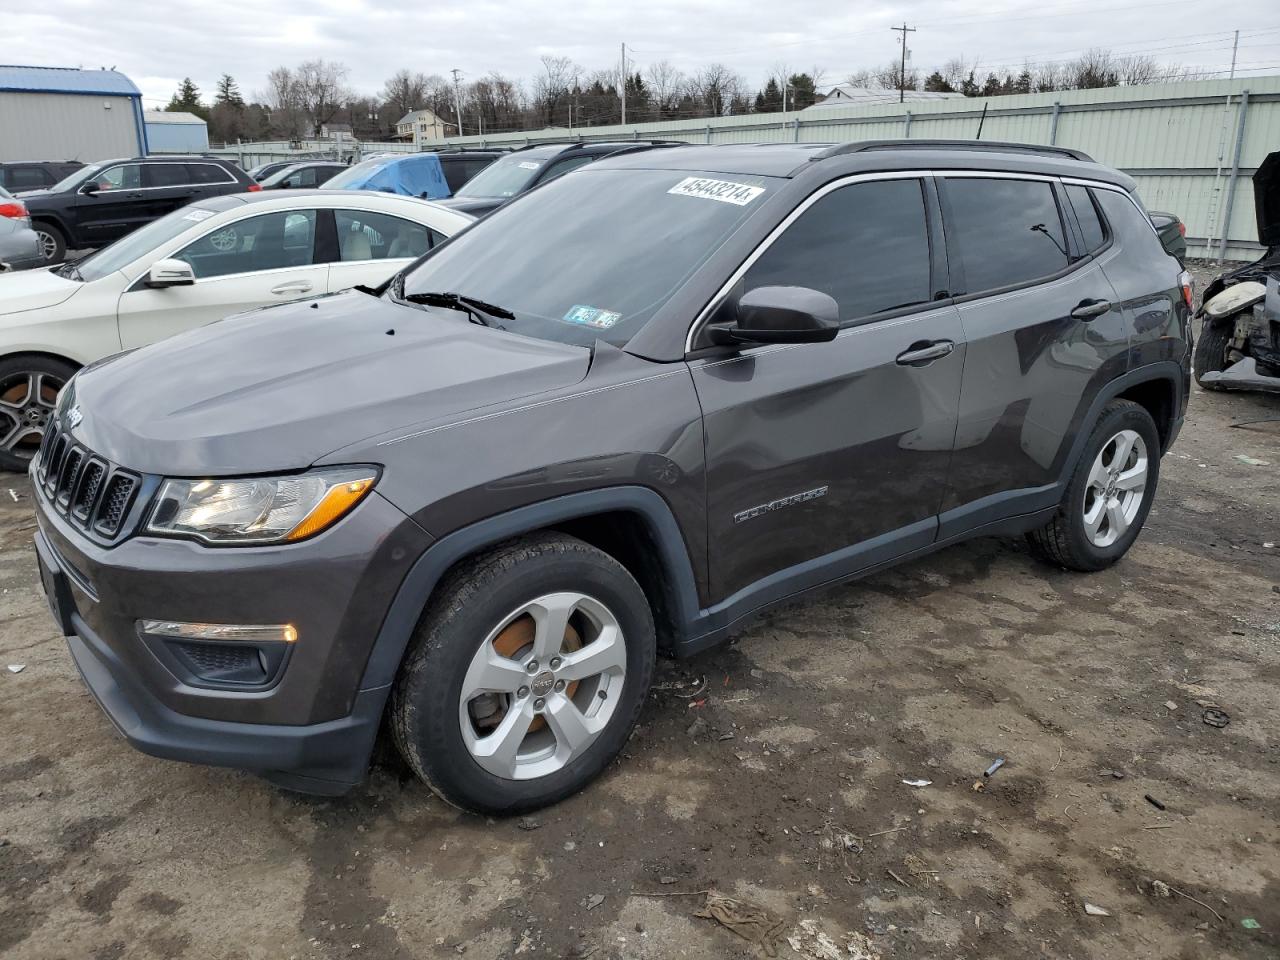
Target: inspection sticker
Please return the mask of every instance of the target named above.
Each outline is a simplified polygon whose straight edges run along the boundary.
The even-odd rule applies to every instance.
[[[609,329],[621,319],[620,313],[584,305],[574,305],[563,317],[564,321],[597,329]]]
[[[197,222],[199,222],[214,216],[216,212],[202,209],[192,209],[184,215],[183,220]]]
[[[523,169],[534,170],[539,169],[540,165],[539,163],[527,161],[522,161],[518,163],[519,168]]]
[[[710,199],[742,206],[749,204],[765,191],[764,187],[700,177],[687,177],[666,192],[670,194]]]

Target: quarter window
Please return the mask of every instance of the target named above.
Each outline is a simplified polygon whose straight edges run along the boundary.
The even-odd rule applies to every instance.
[[[337,210],[335,216],[341,261],[360,261],[401,258],[416,258],[426,253],[433,246],[432,232],[428,227],[386,214],[365,211]]]
[[[1095,203],[1088,188],[1078,185],[1067,185],[1066,190],[1083,235],[1085,252],[1092,254],[1104,245],[1106,240],[1105,231]]]
[[[779,285],[802,286],[825,292],[837,301],[842,323],[895,308],[927,303],[931,298],[929,241],[922,183],[917,178],[863,182],[842,187],[815,202],[764,253],[745,275],[742,293],[761,286]]]
[[[198,279],[308,265],[312,264],[317,212],[313,209],[266,214],[229,224],[206,235],[176,254],[175,258],[190,263]]]
[[[1065,236],[1052,185],[1048,182],[1016,179],[952,178],[944,182],[952,220],[948,225],[949,250],[953,245],[963,262],[967,293],[974,294],[1017,285],[1043,278],[1063,270],[1069,264]]]
[[[187,171],[189,178],[189,182],[198,184],[215,183],[226,183],[233,182],[233,177],[226,170],[215,164],[207,163],[186,164]]]

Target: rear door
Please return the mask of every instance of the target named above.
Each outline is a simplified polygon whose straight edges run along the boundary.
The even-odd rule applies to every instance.
[[[285,302],[323,293],[329,266],[314,262],[319,214],[314,208],[261,214],[215,228],[172,255],[191,264],[197,279],[193,285],[156,289],[147,288],[140,278],[120,297],[118,314],[122,348],[131,349],[250,308]]]
[[[70,216],[76,225],[76,237],[84,246],[99,247],[111,242],[153,219],[149,212],[147,195],[143,190],[141,163],[122,163],[105,168],[96,174],[93,181],[98,189],[93,193],[84,193],[82,186],[69,205]]]
[[[752,263],[729,294],[730,299],[760,285],[797,285],[821,290],[838,301],[843,329],[831,343],[749,347],[730,354],[712,352],[689,362],[704,415],[711,580],[715,597],[728,597],[779,571],[822,558],[849,571],[933,543],[953,442],[964,355],[963,335],[955,308],[946,300],[939,217],[930,186],[916,175],[858,180],[821,193]],[[935,356],[913,362],[912,355],[932,348]]]
[[[328,292],[335,292],[360,284],[373,286],[380,284],[445,238],[427,226],[385,213],[352,209],[333,210],[337,236],[336,255],[328,274]]]
[[[1096,255],[1080,249],[1062,187],[1053,178],[982,173],[947,175],[939,179],[954,288],[968,346],[955,448],[942,521],[941,537],[997,516],[1056,502],[1058,479],[1089,402],[1102,385],[1125,371],[1128,334],[1124,317]]]
[[[143,168],[143,183],[146,188],[146,198],[151,219],[157,219],[180,208],[197,198],[198,192],[196,187],[192,182],[187,166],[180,162],[148,163]]]
[[[231,193],[243,192],[246,185],[241,184],[230,171],[218,164],[209,162],[188,162],[186,166],[189,183],[193,185],[194,191],[192,199],[199,199]]]

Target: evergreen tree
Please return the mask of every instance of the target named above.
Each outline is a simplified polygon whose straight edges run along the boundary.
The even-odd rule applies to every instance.
[[[800,110],[812,105],[817,100],[814,79],[806,73],[793,74],[788,81],[790,88],[787,103],[789,110]]]
[[[980,93],[980,89],[975,78],[974,71],[970,70],[967,77],[962,82],[960,92],[967,97],[977,97]]]
[[[230,74],[223,74],[217,84],[217,92],[215,96],[215,104],[223,104],[238,110],[244,110],[245,102],[239,90],[237,83]]]
[[[188,112],[207,120],[208,111],[201,102],[199,90],[193,81],[189,77],[183,79],[165,110],[172,112]]]
[[[925,80],[923,89],[928,92],[934,92],[949,93],[956,92],[954,88],[942,75],[939,71],[936,70]]]
[[[755,101],[755,113],[766,113],[779,112],[782,107],[782,98],[780,88],[775,78],[770,77],[764,89],[757,94]]]

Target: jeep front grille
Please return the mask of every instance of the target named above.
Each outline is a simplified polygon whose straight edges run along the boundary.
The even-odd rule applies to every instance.
[[[81,528],[92,531],[103,537],[112,538],[119,534],[140,483],[140,478],[94,454],[51,424],[42,442],[36,478],[55,509]]]

